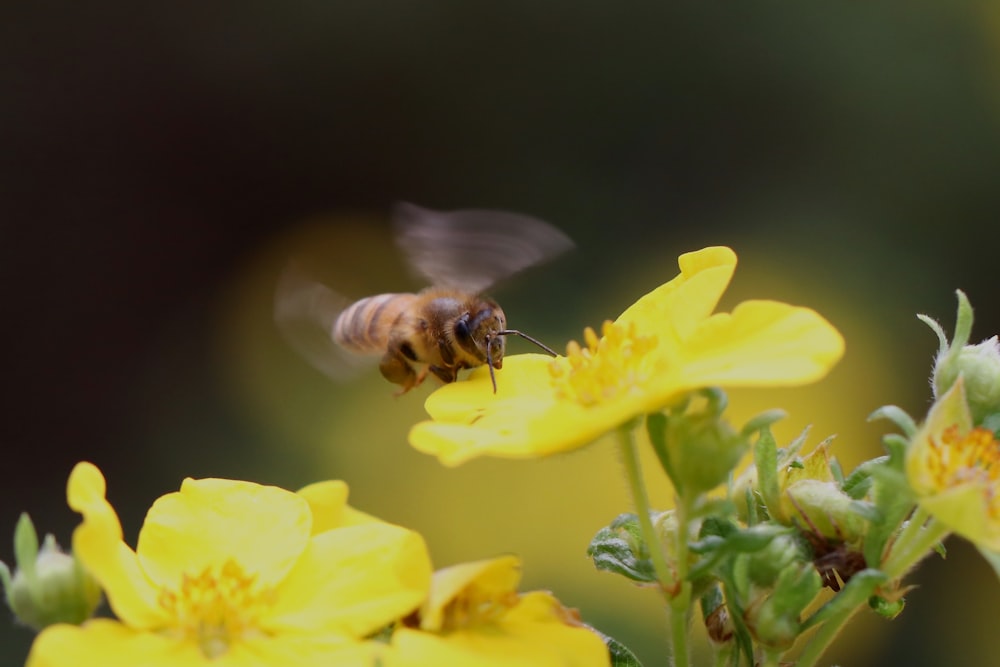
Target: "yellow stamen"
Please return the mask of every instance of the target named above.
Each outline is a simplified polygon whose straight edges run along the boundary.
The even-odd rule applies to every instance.
[[[642,383],[648,376],[648,364],[644,364],[648,352],[656,347],[656,336],[638,336],[634,322],[627,327],[605,320],[602,329],[602,337],[598,338],[597,333],[588,326],[584,332],[585,348],[575,341],[568,343],[566,358],[554,360],[550,365],[550,372],[554,386],[561,397],[589,406],[611,399]]]
[[[230,558],[219,568],[208,567],[196,576],[184,575],[177,591],[163,589],[158,602],[175,616],[176,621],[175,630],[184,637],[196,641],[207,658],[212,659],[224,654],[232,643],[242,638],[259,634],[257,620],[261,612],[272,601],[271,591],[258,589],[254,584],[256,576],[245,574],[239,564]]]
[[[983,484],[985,491],[985,501],[989,514],[1000,521],[1000,442],[994,436],[992,431],[982,428],[975,428],[963,435],[959,434],[958,427],[953,425],[942,433],[940,441],[931,439],[927,463],[928,469],[933,478],[933,482],[940,491],[968,484]]]

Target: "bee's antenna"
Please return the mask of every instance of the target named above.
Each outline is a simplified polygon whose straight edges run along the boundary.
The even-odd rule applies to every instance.
[[[519,336],[529,341],[545,351],[546,352],[553,357],[558,356],[556,352],[535,338],[518,330],[506,329],[497,332],[497,335],[511,335],[511,334]]]
[[[491,378],[493,389],[493,393],[495,394],[497,390],[494,368],[492,365],[491,350],[495,338],[488,338],[486,346],[486,356],[487,364]]]

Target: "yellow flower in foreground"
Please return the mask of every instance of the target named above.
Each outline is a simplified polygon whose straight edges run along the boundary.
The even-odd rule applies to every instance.
[[[843,354],[844,342],[839,332],[814,310],[766,300],[744,301],[730,313],[712,314],[736,267],[736,254],[727,247],[711,247],[679,257],[680,275],[641,298],[612,323],[606,321],[600,338],[591,328],[585,332],[585,347],[571,341],[565,357],[551,358],[535,354],[506,357],[495,395],[486,369],[475,370],[467,381],[448,384],[434,392],[424,405],[432,420],[416,424],[408,439],[417,450],[436,455],[445,465],[455,465],[481,455],[521,458],[541,456],[581,447],[633,418],[662,409],[687,391],[712,386],[784,386],[808,383],[824,376]]]
[[[419,613],[419,628],[401,627],[393,634],[392,643],[395,653],[391,666],[485,667],[604,667],[609,664],[609,652],[603,641],[596,633],[582,625],[573,610],[565,609],[550,593],[538,591],[520,594],[516,591],[520,580],[520,561],[514,555],[458,565],[435,572],[430,597]]]
[[[947,527],[988,551],[1000,554],[1000,443],[989,429],[973,426],[973,420],[966,401],[964,383],[961,376],[932,408],[925,423],[915,436],[907,452],[906,469],[908,480],[925,510]]]
[[[28,667],[83,665],[121,666],[222,665],[231,666],[272,665],[371,665],[386,646],[362,639],[418,608],[429,590],[431,568],[423,539],[416,533],[375,520],[346,506],[347,486],[336,481],[312,485],[299,494],[254,483],[219,479],[185,480],[179,491],[159,498],[148,511],[135,552],[123,541],[119,518],[105,497],[105,480],[96,466],[82,462],[71,472],[67,493],[70,506],[84,516],[72,539],[75,554],[100,583],[118,620],[96,619],[79,626],[53,625],[38,636],[28,659]]]

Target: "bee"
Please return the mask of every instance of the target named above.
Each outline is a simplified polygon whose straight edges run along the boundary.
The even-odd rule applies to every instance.
[[[460,370],[488,366],[495,394],[497,388],[494,370],[502,368],[506,336],[518,335],[554,356],[554,352],[538,340],[518,330],[508,328],[505,313],[496,301],[483,293],[498,281],[572,248],[572,241],[562,232],[542,220],[507,212],[473,209],[445,212],[432,210],[401,202],[393,211],[394,235],[412,270],[431,284],[418,293],[385,293],[350,302],[326,286],[309,279],[293,266],[281,278],[275,297],[275,320],[286,339],[313,366],[335,379],[342,378],[358,356],[382,355],[378,365],[383,376],[406,392],[422,384],[429,372],[445,383],[455,382]]]

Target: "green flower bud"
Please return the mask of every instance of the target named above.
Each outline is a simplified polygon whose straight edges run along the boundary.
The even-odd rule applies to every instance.
[[[1000,344],[996,335],[976,345],[968,344],[973,322],[973,310],[965,294],[958,290],[959,307],[957,312],[955,334],[950,344],[941,326],[927,316],[918,316],[938,335],[939,345],[932,376],[935,399],[945,394],[960,376],[964,379],[966,398],[975,424],[981,424],[986,417],[1000,412]]]
[[[806,563],[796,567],[786,568],[779,576],[772,591],[768,594],[762,595],[751,603],[746,612],[746,623],[749,630],[760,644],[774,648],[785,648],[791,646],[802,630],[801,617],[807,606],[811,603],[822,588],[821,578],[811,564]]]
[[[730,473],[734,469],[748,449],[749,443],[747,437],[736,431],[720,417],[727,401],[719,391],[705,390],[702,395],[694,395],[705,400],[691,402],[701,408],[689,409],[683,413],[669,416],[658,414],[650,415],[646,421],[651,442],[665,470],[680,493],[693,496],[709,491],[726,482]]]
[[[12,578],[7,566],[0,567],[0,577],[3,581],[8,604],[20,621],[38,630],[56,623],[80,624],[91,616],[101,601],[101,588],[73,556],[62,551],[51,534],[46,536],[40,550],[36,530],[27,514],[22,514],[15,531],[15,549],[17,568]]]
[[[803,549],[800,542],[789,535],[779,535],[770,541],[766,547],[756,553],[746,556],[748,560],[748,575],[751,582],[756,585],[769,588],[774,585],[781,573],[797,564],[810,563],[811,559]]]

